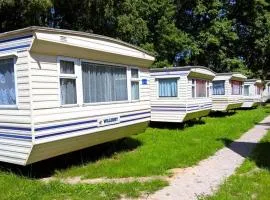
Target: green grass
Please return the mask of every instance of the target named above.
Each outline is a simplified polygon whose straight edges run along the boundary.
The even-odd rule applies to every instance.
[[[64,157],[64,162],[60,158],[52,159],[50,166],[48,161],[41,162],[28,168],[18,168],[2,164],[0,171],[0,199],[42,199],[46,200],[53,199],[89,199],[94,200],[105,199],[118,199],[123,196],[130,197],[137,197],[144,193],[151,193],[165,187],[168,183],[161,180],[157,180],[144,183],[135,182],[122,184],[115,184],[111,183],[90,185],[84,184],[69,185],[54,181],[47,184],[28,177],[37,177],[40,169],[44,170],[58,177],[81,176],[85,178],[104,177],[130,177],[168,174],[168,170],[173,168],[190,166],[209,156],[224,146],[224,139],[232,140],[237,138],[246,131],[270,113],[270,108],[265,108],[243,111],[238,111],[235,115],[208,117],[203,119],[205,123],[197,124],[190,123],[184,127],[177,125],[172,125],[168,128],[148,128],[145,133],[120,141],[108,143],[85,151],[89,159],[77,158],[82,153],[69,154]],[[71,162],[74,166],[53,172],[58,167],[53,167],[57,159],[63,166],[67,166]],[[247,167],[246,171],[252,167]],[[268,173],[268,171],[263,171],[263,173]],[[42,171],[39,176],[43,176]],[[101,160],[101,155],[104,156]]]
[[[88,162],[70,167],[70,169],[58,170],[55,176],[62,177],[82,176],[84,178],[111,177],[135,177],[157,175],[168,175],[168,170],[174,168],[191,166],[213,154],[225,145],[223,139],[233,140],[239,137],[246,131],[252,127],[270,113],[270,109],[266,107],[257,109],[240,111],[233,115],[223,116],[207,117],[202,120],[206,123],[190,125],[184,128],[179,125],[166,128],[148,128],[145,133],[134,136],[130,139],[126,139],[120,143],[110,143],[112,149],[119,148],[114,145],[123,146],[132,146],[132,150],[128,151],[123,151],[117,152],[110,156],[96,161]]]
[[[55,181],[48,184],[43,183],[39,181],[35,180],[28,179],[7,173],[2,172],[0,175],[0,200],[18,200],[16,199],[24,200],[35,200],[39,199],[48,200],[54,199],[61,200],[71,199],[75,200],[80,199],[103,200],[109,200],[118,199],[123,196],[128,197],[136,197],[140,196],[143,192],[146,194],[151,193],[167,185],[167,183],[163,181],[159,180],[143,183],[134,182],[130,183],[122,184],[101,184],[89,185],[85,184],[69,185],[65,184]]]
[[[236,174],[227,179],[226,181],[215,195],[211,197],[206,197],[202,199],[209,200],[237,200],[241,199],[246,200],[268,200],[270,197],[270,136],[270,130],[268,135],[258,144],[253,153],[243,164],[237,171]]]

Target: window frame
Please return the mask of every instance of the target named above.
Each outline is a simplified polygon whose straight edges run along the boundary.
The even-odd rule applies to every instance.
[[[263,88],[258,85],[255,85],[255,89],[256,87],[255,92],[256,97],[257,96],[261,96],[263,90],[260,88]]]
[[[175,77],[177,76],[172,76],[170,77],[159,77],[155,78],[156,84],[156,88],[157,94],[156,92],[157,99],[179,99],[179,89],[178,85],[179,87],[179,82],[180,78],[179,76]],[[161,79],[176,79],[177,87],[177,96],[173,97],[160,97],[159,94],[159,80]]]
[[[140,92],[140,69],[137,67],[131,66],[133,67],[128,68],[130,69],[130,101],[132,102],[136,102],[140,101],[141,97]],[[132,82],[134,82],[138,83],[139,90],[138,99],[132,99]],[[138,70],[138,78],[132,78],[132,69],[134,69]],[[127,72],[128,74],[128,69]],[[128,75],[127,78],[128,80]]]
[[[130,83],[131,73],[130,67],[129,67],[126,65],[115,63],[106,62],[93,60],[84,59],[80,59],[79,62],[80,70],[81,70],[80,74],[81,84],[81,98],[82,106],[90,106],[101,105],[116,104],[120,104],[127,103],[131,102],[131,84],[128,83]],[[122,67],[126,68],[127,82],[127,100],[119,101],[100,102],[86,103],[84,102],[83,97],[83,91],[82,74],[82,62],[86,62],[96,64],[109,65],[118,67]]]
[[[80,80],[81,79],[79,75],[80,71],[81,71],[80,68],[81,68],[79,64],[78,59],[69,57],[58,56],[57,59],[58,77],[58,87],[59,103],[59,107],[76,107],[80,105],[80,99],[81,93],[79,88]],[[76,91],[76,103],[74,104],[62,104],[61,95],[61,79],[71,79],[75,80],[75,81],[76,87],[75,85]],[[74,74],[62,74],[61,71],[61,67],[60,62],[63,61],[74,62]]]
[[[216,81],[212,81],[212,95],[217,96],[225,96],[226,94],[226,89],[225,91],[226,85],[226,80],[215,80],[218,81],[222,81],[224,85],[224,93],[222,94],[214,94],[213,89],[214,91],[214,82]]]
[[[250,93],[251,95],[250,90],[250,85],[244,85],[243,83],[243,96],[247,97],[251,96]],[[248,95],[245,95],[245,87],[249,88],[248,89]]]
[[[210,81],[205,79],[194,78],[190,78],[189,81],[191,81],[191,98],[194,99],[203,99],[210,98]],[[205,95],[207,96],[203,97],[197,97],[197,93],[196,89],[197,91],[196,83],[197,85],[197,80],[205,81],[206,82],[205,85]],[[194,89],[194,98],[193,95],[193,87]]]
[[[238,95],[239,96],[243,95],[243,85],[244,85],[242,81],[234,80],[230,80],[231,90],[231,95],[236,96]],[[240,93],[238,94],[233,94],[233,82],[239,82],[240,83],[239,90],[240,88]]]
[[[4,56],[0,57],[1,60],[9,59],[13,59],[13,63],[14,77],[14,82],[15,96],[16,100],[15,98],[16,103],[12,105],[1,105],[0,103],[0,108],[1,110],[6,109],[18,109],[18,85],[17,70],[17,66],[16,61],[17,63],[17,57],[14,55],[6,55],[8,56]]]

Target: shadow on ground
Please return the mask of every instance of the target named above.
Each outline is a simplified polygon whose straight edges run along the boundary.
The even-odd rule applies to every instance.
[[[239,110],[245,110],[243,111],[250,110],[254,110],[258,108],[258,106],[252,106],[254,107],[247,108],[243,108],[241,107],[236,109]]]
[[[196,125],[201,125],[206,123],[201,119],[200,120],[198,119],[193,119],[195,120],[190,120],[182,123],[166,122],[151,122],[149,126],[152,128],[167,129],[171,130],[176,129],[183,129],[188,127],[192,127]]]
[[[237,153],[243,157],[252,160],[256,163],[257,167],[266,169],[270,170],[270,142],[253,143],[245,142],[239,142],[235,141],[235,142],[229,139],[225,138],[221,138],[217,140],[220,140],[230,149],[236,153]]]
[[[218,118],[229,117],[234,115],[237,113],[234,111],[223,112],[219,111],[212,111],[211,113],[210,111],[209,117]]]
[[[10,172],[22,176],[29,178],[42,178],[51,176],[58,170],[63,170],[71,167],[72,166],[80,165],[88,163],[94,162],[103,158],[108,158],[112,157],[118,153],[126,151],[131,151],[135,149],[141,145],[140,141],[133,138],[126,138],[118,140],[98,145],[81,150],[73,152],[42,161],[26,166],[21,166],[0,162],[0,171]]]

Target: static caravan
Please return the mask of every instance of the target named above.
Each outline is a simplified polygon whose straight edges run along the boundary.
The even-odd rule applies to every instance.
[[[244,97],[243,99],[244,101],[242,107],[245,108],[250,108],[259,105],[259,104],[262,100],[263,84],[261,80],[251,79],[249,79],[245,81],[243,87],[243,93]]]
[[[268,80],[264,81],[266,82],[264,86],[264,88],[262,96],[262,101],[265,102],[269,101],[270,99],[270,81]]]
[[[110,38],[98,35],[74,31],[37,27],[30,27],[0,34],[0,114],[0,161],[21,165],[25,165],[62,154],[127,136],[133,134],[142,132],[147,126],[150,119],[150,88],[149,83],[150,75],[148,67],[153,63],[154,57],[142,50],[129,44]]]
[[[217,73],[213,81],[213,89],[212,93],[213,107],[213,111],[227,111],[233,109],[239,108],[242,106],[243,102],[243,97],[242,90],[243,83],[246,79],[247,78],[243,75],[239,73]]]
[[[212,86],[212,81],[215,75],[214,72],[204,67],[196,66],[186,66],[184,67],[165,68],[159,69],[151,69],[150,88],[151,94],[151,121],[160,122],[183,122],[191,119],[198,118],[208,115],[212,107],[212,102],[210,89]]]

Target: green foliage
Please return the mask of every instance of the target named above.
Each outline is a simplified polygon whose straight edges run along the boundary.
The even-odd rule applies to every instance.
[[[146,49],[155,54],[156,58],[155,67],[162,67],[165,65],[173,65],[176,54],[186,51],[191,51],[191,54],[179,61],[179,65],[203,65],[212,69],[217,72],[238,71],[244,72],[250,77],[256,77],[264,79],[270,78],[270,6],[269,1],[263,0],[237,1],[233,0],[125,0],[121,1],[117,0],[83,0],[79,1],[75,0],[0,0],[0,32],[8,31],[32,25],[48,26],[54,24],[54,27],[85,31],[105,35],[123,40]],[[50,12],[51,7],[55,8],[56,13],[53,16]]]

